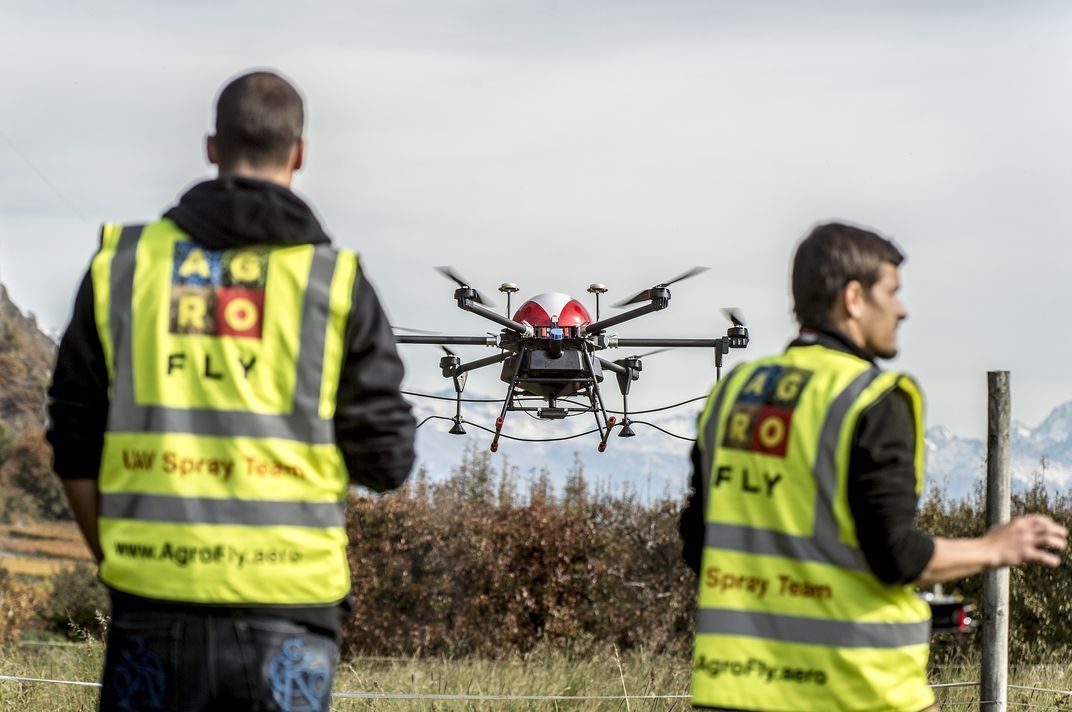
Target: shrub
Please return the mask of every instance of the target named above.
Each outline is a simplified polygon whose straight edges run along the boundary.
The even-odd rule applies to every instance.
[[[0,644],[6,644],[18,640],[22,632],[34,617],[44,597],[41,587],[14,581],[0,568]]]
[[[645,507],[629,496],[591,495],[577,467],[562,500],[555,497],[545,475],[537,475],[524,498],[513,485],[518,475],[507,466],[498,475],[498,486],[485,456],[467,456],[458,474],[443,483],[430,483],[419,474],[415,483],[385,497],[352,496],[349,509],[350,555],[354,587],[354,613],[344,633],[344,644],[352,651],[397,655],[425,654],[500,657],[527,652],[546,644],[579,652],[611,642],[623,648],[684,651],[690,643],[695,579],[680,561],[676,530],[679,504],[665,500]]]
[[[105,615],[111,608],[106,588],[97,579],[94,566],[80,564],[62,570],[53,580],[52,593],[42,609],[39,616],[49,630],[75,638],[90,636],[102,637],[106,623]]]
[[[696,593],[695,576],[681,563],[677,524],[682,502],[667,497],[643,503],[631,493],[592,492],[576,464],[560,497],[556,497],[545,473],[535,475],[524,493],[516,485],[518,474],[507,466],[495,473],[485,455],[468,453],[457,473],[445,482],[429,482],[421,472],[403,489],[385,496],[351,496],[348,519],[354,598],[353,615],[344,630],[344,644],[350,651],[386,655],[429,655],[502,657],[548,647],[584,655],[607,645],[684,655],[691,649]],[[1072,646],[1072,630],[1065,623],[1072,612],[1072,566],[1067,557],[1057,570],[1034,564],[1014,569],[1011,577],[1010,634],[1012,659],[1030,664]],[[966,500],[951,501],[938,489],[919,508],[918,527],[944,537],[979,536],[986,531],[981,492]],[[1013,497],[1013,513],[1041,511],[1068,525],[1072,523],[1072,497],[1048,493],[1039,480],[1032,489]],[[942,635],[934,639],[932,661],[937,665],[978,656],[979,636]],[[946,583],[945,591],[980,599],[981,575]]]
[[[24,519],[68,520],[72,519],[60,482],[53,472],[51,464],[51,450],[41,430],[29,427],[9,447],[8,456],[0,468],[0,485],[11,495],[4,501],[2,514],[5,521]]]

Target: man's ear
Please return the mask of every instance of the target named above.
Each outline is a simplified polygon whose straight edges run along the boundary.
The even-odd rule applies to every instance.
[[[305,147],[305,139],[302,138],[297,141],[296,147],[292,155],[292,171],[298,171],[303,166]]]
[[[857,280],[852,280],[846,286],[841,294],[842,304],[847,315],[851,318],[855,319],[860,317],[863,312],[865,297],[865,292],[861,283]]]
[[[213,165],[218,165],[218,155],[214,135],[207,135],[205,143],[207,160]]]

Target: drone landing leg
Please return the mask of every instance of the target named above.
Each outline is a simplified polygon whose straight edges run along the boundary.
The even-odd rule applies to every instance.
[[[443,375],[452,379],[456,394],[456,414],[453,419],[453,424],[448,433],[455,435],[463,435],[467,433],[462,425],[463,421],[461,415],[461,396],[467,380],[467,372],[460,369],[461,363],[460,358],[444,346],[443,348],[447,355],[441,358],[440,365]]]
[[[624,371],[616,373],[617,380],[619,385],[622,396],[623,408],[623,417],[618,435],[620,437],[634,437],[635,433],[631,426],[632,422],[629,417],[628,397],[632,381],[637,378],[641,363],[638,357],[631,357],[624,360]]]
[[[462,427],[462,389],[458,385],[458,380],[456,376],[455,383],[455,425],[450,426],[450,435],[465,435],[465,428]],[[466,374],[462,373],[462,387],[464,387]]]
[[[715,355],[716,377],[716,383],[720,382],[723,362],[723,355],[729,352],[729,344],[720,338],[715,341],[717,342],[714,351]]]
[[[496,420],[495,430],[492,442],[490,448],[491,453],[497,452],[502,428],[505,420],[506,414],[512,405],[514,395],[516,388],[518,374],[522,363],[523,352],[519,352],[508,390],[507,396],[504,400],[503,406],[500,415]]]
[[[623,415],[622,426],[619,432],[619,437],[631,437],[635,436],[635,432],[632,430],[631,425],[632,421],[629,419],[628,398],[627,394],[623,392]]]
[[[596,449],[600,452],[605,451],[611,430],[616,423],[616,419],[607,415],[590,356],[587,352],[582,352],[592,385],[590,396],[592,407],[600,437],[600,442]]]

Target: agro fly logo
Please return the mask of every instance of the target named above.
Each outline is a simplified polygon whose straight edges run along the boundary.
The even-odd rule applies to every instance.
[[[813,372],[802,369],[774,365],[758,368],[750,377],[741,390],[728,416],[722,446],[727,448],[752,451],[785,458],[793,413],[800,395]]]
[[[266,248],[250,248],[226,250],[208,250],[189,242],[177,242],[174,250],[170,312],[170,333],[241,337],[260,339],[262,334],[264,294],[268,265],[268,256]]]

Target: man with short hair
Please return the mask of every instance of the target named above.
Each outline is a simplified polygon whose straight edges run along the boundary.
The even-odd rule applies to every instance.
[[[914,593],[914,584],[940,583],[991,568],[1033,561],[1056,567],[1061,559],[1052,550],[1066,547],[1067,530],[1043,515],[1022,516],[975,539],[932,538],[915,529],[914,518],[922,486],[924,441],[921,391],[908,375],[880,371],[874,361],[897,355],[896,329],[908,313],[898,294],[903,253],[891,242],[870,231],[832,222],[815,228],[797,247],[792,274],[794,309],[802,330],[783,354],[739,365],[714,388],[699,421],[697,446],[693,450],[692,490],[681,520],[684,559],[701,576],[692,684],[694,706],[738,710],[890,710],[916,712],[935,704],[926,676],[930,628],[930,607]]]
[[[381,492],[402,485],[413,464],[414,419],[399,390],[403,371],[388,322],[354,252],[333,247],[310,208],[289,189],[304,158],[303,101],[293,86],[277,74],[260,70],[234,78],[217,97],[215,133],[207,138],[207,158],[218,167],[219,178],[195,185],[161,219],[146,225],[104,225],[100,246],[76,298],[72,320],[62,340],[49,395],[54,466],[113,600],[100,702],[102,710],[205,710],[210,709],[327,710],[339,649],[339,632],[349,610],[350,574],[346,556],[345,501],[351,481]]]

